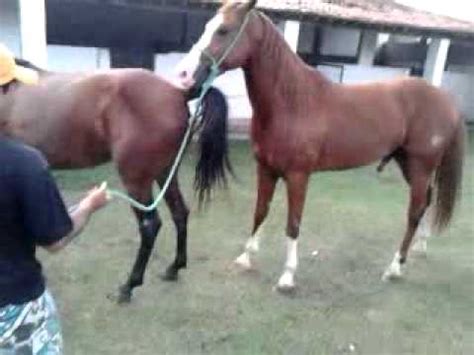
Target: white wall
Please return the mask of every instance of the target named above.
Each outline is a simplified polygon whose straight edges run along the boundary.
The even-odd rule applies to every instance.
[[[344,68],[343,82],[348,84],[375,81],[379,81],[388,80],[402,76],[409,76],[409,69],[403,68],[376,67],[372,66],[352,65],[345,65]]]
[[[21,52],[20,36],[20,32],[18,12],[19,10],[17,0],[0,0],[0,42],[5,44],[16,56],[20,56]]]
[[[64,46],[53,45],[48,45],[47,49],[48,53],[48,69],[55,71],[63,71],[67,72],[76,71],[86,71],[100,69],[105,69],[110,67],[110,58],[109,51],[105,49]],[[19,21],[19,9],[17,0],[0,0],[0,42],[4,44],[18,57],[22,57],[21,52],[21,39]]]
[[[468,73],[449,72],[445,72],[443,77],[442,84],[442,88],[448,91],[455,99],[459,109],[465,118],[470,122],[474,122],[474,72]]]
[[[104,49],[91,47],[78,47],[58,45],[47,45],[48,57],[48,69],[54,71],[66,72],[85,71],[90,71],[110,68],[110,52],[108,49]]]

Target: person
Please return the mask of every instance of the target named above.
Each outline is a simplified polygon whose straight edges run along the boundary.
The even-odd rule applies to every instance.
[[[92,214],[106,205],[108,201],[105,183],[91,190],[76,206],[67,210],[46,161],[40,152],[14,139],[3,136],[0,131],[0,355],[21,354],[62,354],[62,337],[58,314],[53,299],[47,289],[41,266],[35,255],[36,247],[42,247],[54,254],[66,247],[83,230]],[[23,83],[32,83],[30,75],[24,76],[24,72],[15,65],[11,65],[11,59],[2,58],[6,51],[0,51],[0,87],[16,80]],[[1,63],[9,65],[9,70],[5,70]]]
[[[39,76],[37,72],[31,69],[22,66],[16,65],[14,56],[12,53],[4,44],[0,43],[0,87],[6,87],[13,82],[18,81],[22,83],[31,85],[37,83],[39,79]]]

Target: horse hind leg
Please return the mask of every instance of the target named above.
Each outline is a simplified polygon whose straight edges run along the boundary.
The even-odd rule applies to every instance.
[[[426,256],[428,249],[428,240],[432,235],[433,209],[431,202],[432,202],[432,193],[434,187],[430,186],[428,192],[428,199],[427,208],[425,213],[421,220],[418,228],[415,235],[415,239],[413,244],[410,250],[421,256]]]
[[[162,223],[157,211],[144,212],[140,210],[133,208],[134,213],[138,222],[140,237],[140,246],[131,272],[126,282],[119,288],[118,303],[129,303],[131,300],[133,289],[143,284],[145,271],[155,243],[156,238],[161,227]],[[153,201],[153,196],[151,186],[145,189],[138,189],[139,193],[136,189],[128,189],[130,196],[139,201],[146,204],[151,204]]]
[[[382,278],[384,280],[402,277],[402,265],[405,264],[407,256],[412,240],[429,203],[429,187],[432,170],[426,168],[422,161],[411,158],[412,159],[405,159],[401,165],[402,171],[410,186],[410,201],[408,213],[408,222],[404,238],[400,247],[389,266],[385,271]]]
[[[251,255],[256,254],[259,250],[260,241],[263,229],[264,229],[264,222],[268,214],[271,201],[274,194],[277,178],[272,172],[261,164],[259,164],[257,173],[258,183],[258,188],[257,199],[252,232],[244,247],[244,252],[234,260],[234,263],[246,270],[250,270],[252,266],[251,259]]]
[[[178,273],[180,269],[187,267],[187,228],[189,211],[179,188],[179,184],[177,176],[175,175],[172,180],[168,189],[165,195],[165,199],[172,216],[175,226],[177,235],[176,250],[176,256],[174,261],[170,264],[162,278],[166,281],[174,281],[178,279]],[[167,175],[156,180],[162,189],[168,174],[164,174]]]
[[[415,235],[415,240],[411,250],[420,255],[426,255],[427,251],[427,242],[428,238],[432,235],[432,228],[433,210],[431,206],[432,201],[433,189],[432,183],[431,181],[428,189],[427,202],[427,207],[425,212],[420,222]],[[393,156],[393,157],[397,162],[401,170],[403,176],[407,183],[410,184],[410,180],[407,157],[405,151],[398,149]]]

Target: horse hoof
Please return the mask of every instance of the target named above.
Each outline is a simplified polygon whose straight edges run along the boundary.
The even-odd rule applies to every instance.
[[[178,272],[177,270],[173,268],[170,268],[166,270],[166,271],[161,277],[162,280],[165,281],[173,281],[173,282],[178,280]]]
[[[115,300],[117,304],[122,305],[128,304],[131,302],[132,292],[128,289],[123,286],[119,288],[118,295],[117,295]]]
[[[277,284],[274,288],[274,290],[284,295],[292,295],[294,294],[296,290],[296,287],[293,283],[293,285],[283,285]]]
[[[396,270],[397,269],[389,269],[385,271],[382,277],[382,281],[385,282],[391,281],[398,280],[402,278],[402,273],[400,269]]]
[[[427,242],[426,240],[418,239],[413,245],[411,249],[412,252],[419,256],[426,257],[427,255]]]
[[[249,255],[245,252],[242,254],[234,260],[234,264],[240,268],[244,270],[250,270],[252,267]]]

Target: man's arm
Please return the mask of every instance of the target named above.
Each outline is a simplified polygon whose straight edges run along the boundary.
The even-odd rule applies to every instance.
[[[69,215],[72,221],[73,225],[71,232],[54,244],[43,246],[46,250],[52,253],[57,253],[63,249],[80,234],[88,223],[91,215],[107,204],[108,199],[106,191],[107,186],[104,182],[100,187],[94,189],[78,204],[69,208]]]

